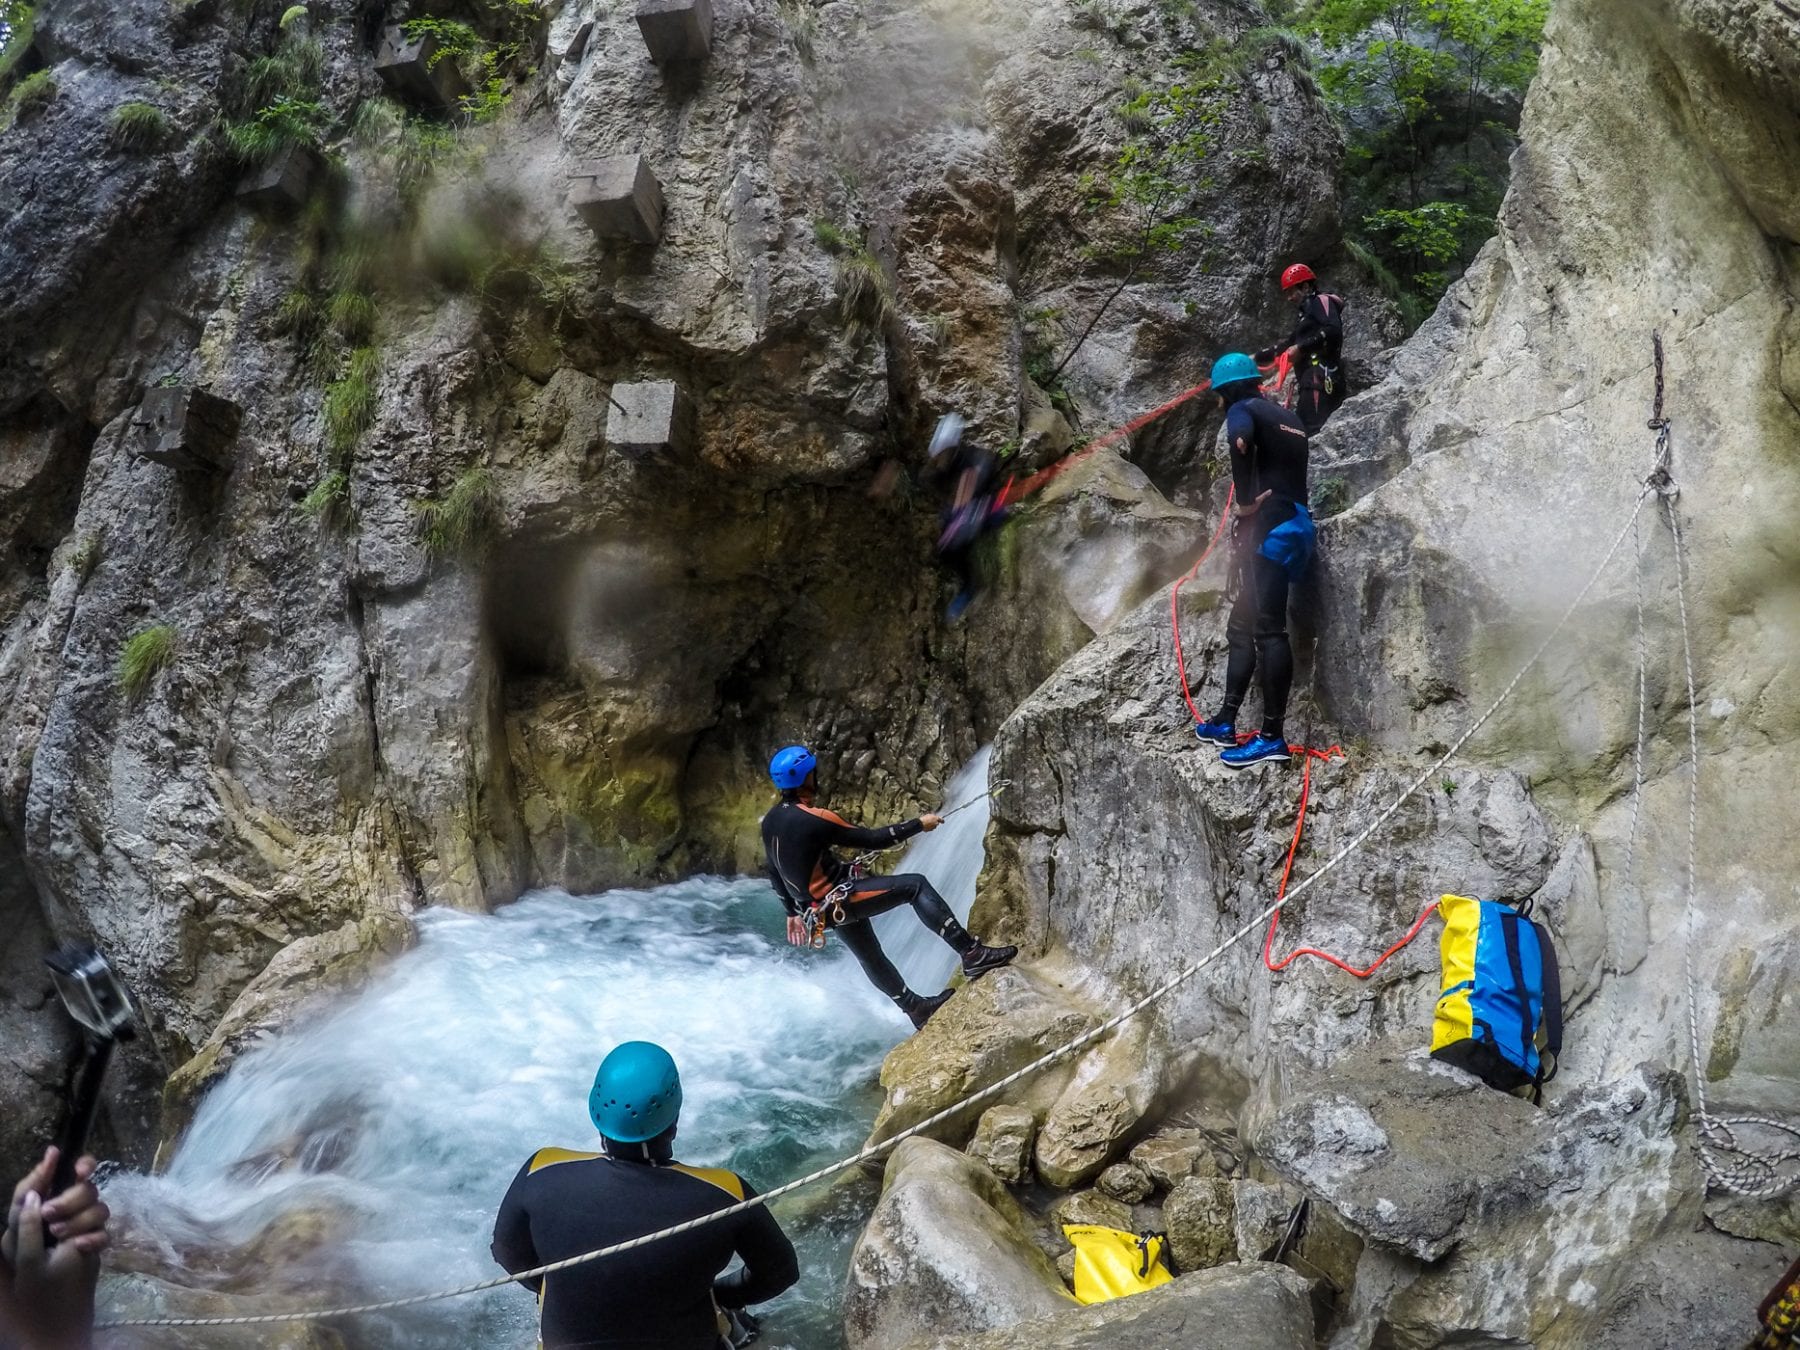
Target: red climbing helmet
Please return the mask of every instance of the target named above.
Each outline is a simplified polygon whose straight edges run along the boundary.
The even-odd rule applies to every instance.
[[[1286,290],[1302,283],[1316,281],[1316,275],[1305,263],[1296,263],[1288,266],[1281,275],[1281,287]]]

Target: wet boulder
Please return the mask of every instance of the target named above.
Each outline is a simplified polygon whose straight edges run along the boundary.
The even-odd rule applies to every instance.
[[[1165,1225],[1170,1239],[1170,1249],[1176,1268],[1184,1273],[1218,1266],[1238,1259],[1233,1183],[1222,1179],[1191,1178],[1181,1182],[1171,1191],[1164,1204]]]
[[[1017,1184],[1029,1179],[1032,1144],[1035,1136],[1036,1122],[1032,1112],[1020,1107],[1002,1104],[984,1111],[978,1121],[975,1134],[967,1149],[971,1157],[986,1164],[1001,1180],[1011,1184]]]
[[[935,1350],[1119,1350],[1123,1347],[1253,1350],[1313,1350],[1313,1319],[1306,1280],[1283,1266],[1245,1263],[1186,1275],[1151,1291],[1090,1306],[1070,1308],[1055,1315],[997,1331],[941,1337],[931,1342]]]
[[[981,1163],[931,1140],[916,1138],[899,1145],[888,1162],[882,1196],[853,1251],[844,1307],[846,1337],[851,1350],[892,1350],[922,1342],[935,1342],[952,1333],[999,1329],[1058,1311],[1070,1301],[1053,1262],[1031,1241],[1026,1217],[998,1178]]]

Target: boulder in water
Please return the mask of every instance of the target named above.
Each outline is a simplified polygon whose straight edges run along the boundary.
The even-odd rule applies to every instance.
[[[379,911],[328,932],[299,939],[281,950],[238,996],[200,1050],[170,1077],[164,1091],[162,1133],[159,1163],[164,1163],[180,1132],[186,1127],[205,1089],[220,1078],[243,1050],[263,1040],[323,997],[360,988],[383,962],[414,945],[416,934],[410,918],[400,911]]]
[[[853,1253],[845,1302],[845,1328],[850,1350],[894,1350],[923,1341],[937,1341],[954,1332],[999,1329],[1059,1310],[1070,1299],[1051,1260],[1032,1243],[1025,1215],[1000,1181],[981,1163],[933,1141],[915,1137],[897,1147],[887,1166],[884,1192]]]

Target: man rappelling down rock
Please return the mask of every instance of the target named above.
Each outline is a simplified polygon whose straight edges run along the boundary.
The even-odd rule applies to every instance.
[[[1215,716],[1194,728],[1201,741],[1222,746],[1221,761],[1233,769],[1291,758],[1284,734],[1285,713],[1293,677],[1293,655],[1287,631],[1288,586],[1302,575],[1312,555],[1315,531],[1307,505],[1308,435],[1296,416],[1261,395],[1257,364],[1244,353],[1228,353],[1214,362],[1211,384],[1226,413],[1226,428],[1235,495],[1235,533],[1231,566],[1236,594],[1227,620],[1228,656],[1223,703]],[[1254,675],[1260,678],[1264,716],[1257,736],[1238,745],[1236,718]]]
[[[884,952],[869,919],[903,905],[910,905],[922,923],[959,954],[964,975],[971,978],[1008,963],[1017,954],[1016,946],[987,947],[965,930],[942,897],[922,874],[864,875],[856,864],[836,858],[831,851],[837,847],[888,848],[941,824],[941,817],[930,812],[910,821],[874,828],[856,826],[817,804],[816,757],[804,745],[780,749],[770,761],[769,774],[782,799],[762,820],[761,828],[770,879],[788,914],[787,939],[797,947],[821,942],[825,929],[837,930],[874,985],[897,1004],[918,1029],[950,998],[949,990],[927,998],[911,991]]]

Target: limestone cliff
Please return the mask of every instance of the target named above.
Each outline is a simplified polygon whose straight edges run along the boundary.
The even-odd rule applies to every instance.
[[[1557,1110],[1643,1123],[1610,1143],[1625,1156],[1570,1155],[1522,1211],[1465,1214],[1446,1243],[1422,1254],[1355,1208],[1356,1179],[1384,1158],[1423,1183],[1432,1135],[1499,1129],[1494,1102],[1473,1098],[1434,1131],[1394,1104],[1427,1095],[1412,1061],[1342,1070],[1344,1057],[1370,1044],[1413,1051],[1427,1043],[1437,970],[1431,930],[1366,984],[1311,961],[1272,975],[1258,958],[1261,930],[1162,1005],[1160,1089],[1055,1098],[1043,1130],[1089,1129],[1110,1110],[1114,1153],[1200,1069],[1200,1096],[1236,1105],[1248,1141],[1369,1240],[1335,1345],[1624,1345],[1659,1319],[1658,1344],[1726,1344],[1779,1262],[1779,1250],[1725,1235],[1796,1240],[1792,1205],[1710,1201],[1702,1233],[1690,1105],[1697,1072],[1715,1110],[1792,1113],[1800,1027],[1788,988],[1800,957],[1800,907],[1785,766],[1800,728],[1792,681],[1796,568],[1791,528],[1800,414],[1795,368],[1797,20],[1767,4],[1566,0],[1554,10],[1497,236],[1423,329],[1396,353],[1389,379],[1346,404],[1317,446],[1314,480],[1328,509],[1317,570],[1296,605],[1304,687],[1289,734],[1317,746],[1341,742],[1348,758],[1318,765],[1299,878],[1347,842],[1498,695],[1615,539],[1654,464],[1652,331],[1662,333],[1699,696],[1699,1065],[1690,1067],[1684,988],[1688,754],[1672,536],[1655,499],[1565,636],[1458,761],[1281,920],[1277,950],[1305,942],[1370,961],[1442,890],[1536,898],[1561,942],[1569,1033]],[[1070,988],[1115,1004],[1169,976],[1270,904],[1294,822],[1299,770],[1235,778],[1192,740],[1175,677],[1166,595],[1065,664],[1001,729],[993,771],[1019,782],[997,809],[985,917],[1078,968]],[[1182,601],[1188,660],[1204,710],[1223,668],[1221,615],[1203,580]],[[1635,806],[1637,555],[1647,616],[1646,784]],[[1369,1182],[1400,1226],[1442,1222],[1445,1198]],[[1640,1059],[1667,1066],[1662,1077],[1630,1081]]]
[[[7,923],[40,907],[56,935],[97,937],[140,993],[152,1033],[144,1073],[160,1078],[201,1050],[182,1097],[323,972],[351,969],[346,942],[381,951],[416,904],[495,905],[538,883],[586,889],[706,867],[751,867],[762,757],[785,738],[814,741],[841,805],[912,811],[1054,666],[1171,570],[1196,522],[1115,458],[1059,482],[1012,563],[1003,598],[950,630],[930,552],[936,516],[921,443],[938,412],[962,408],[979,437],[1034,464],[1114,420],[1193,382],[1227,337],[1279,327],[1270,269],[1291,253],[1326,250],[1335,233],[1337,140],[1309,83],[1280,50],[1233,73],[1210,214],[1229,247],[1158,258],[1113,304],[1064,374],[1058,409],[1023,369],[1032,352],[1059,355],[1114,285],[1089,247],[1115,228],[1083,181],[1118,155],[1124,82],[1169,76],[1176,51],[1251,27],[1247,6],[1128,7],[1109,26],[1065,5],[718,1],[711,57],[696,66],[656,67],[628,7],[581,0],[530,6],[42,1],[30,56],[51,90],[0,136],[0,529],[13,545],[0,564],[0,866],[31,883],[5,891]],[[384,27],[430,13],[466,19],[495,53],[508,106],[481,126],[384,102],[373,64]],[[656,247],[595,240],[566,202],[576,167],[615,154],[640,154],[660,182],[667,211]],[[305,115],[322,130],[320,181],[296,214],[250,210],[230,148],[280,116]],[[153,460],[152,408],[190,388],[231,401],[240,420],[189,472]],[[646,458],[615,432],[614,387],[673,380],[694,407],[692,443]],[[1184,450],[1205,415],[1196,405],[1148,446],[1165,487],[1205,486]],[[141,136],[121,135],[120,108],[148,104]],[[900,491],[870,496],[884,461],[900,470]]]

